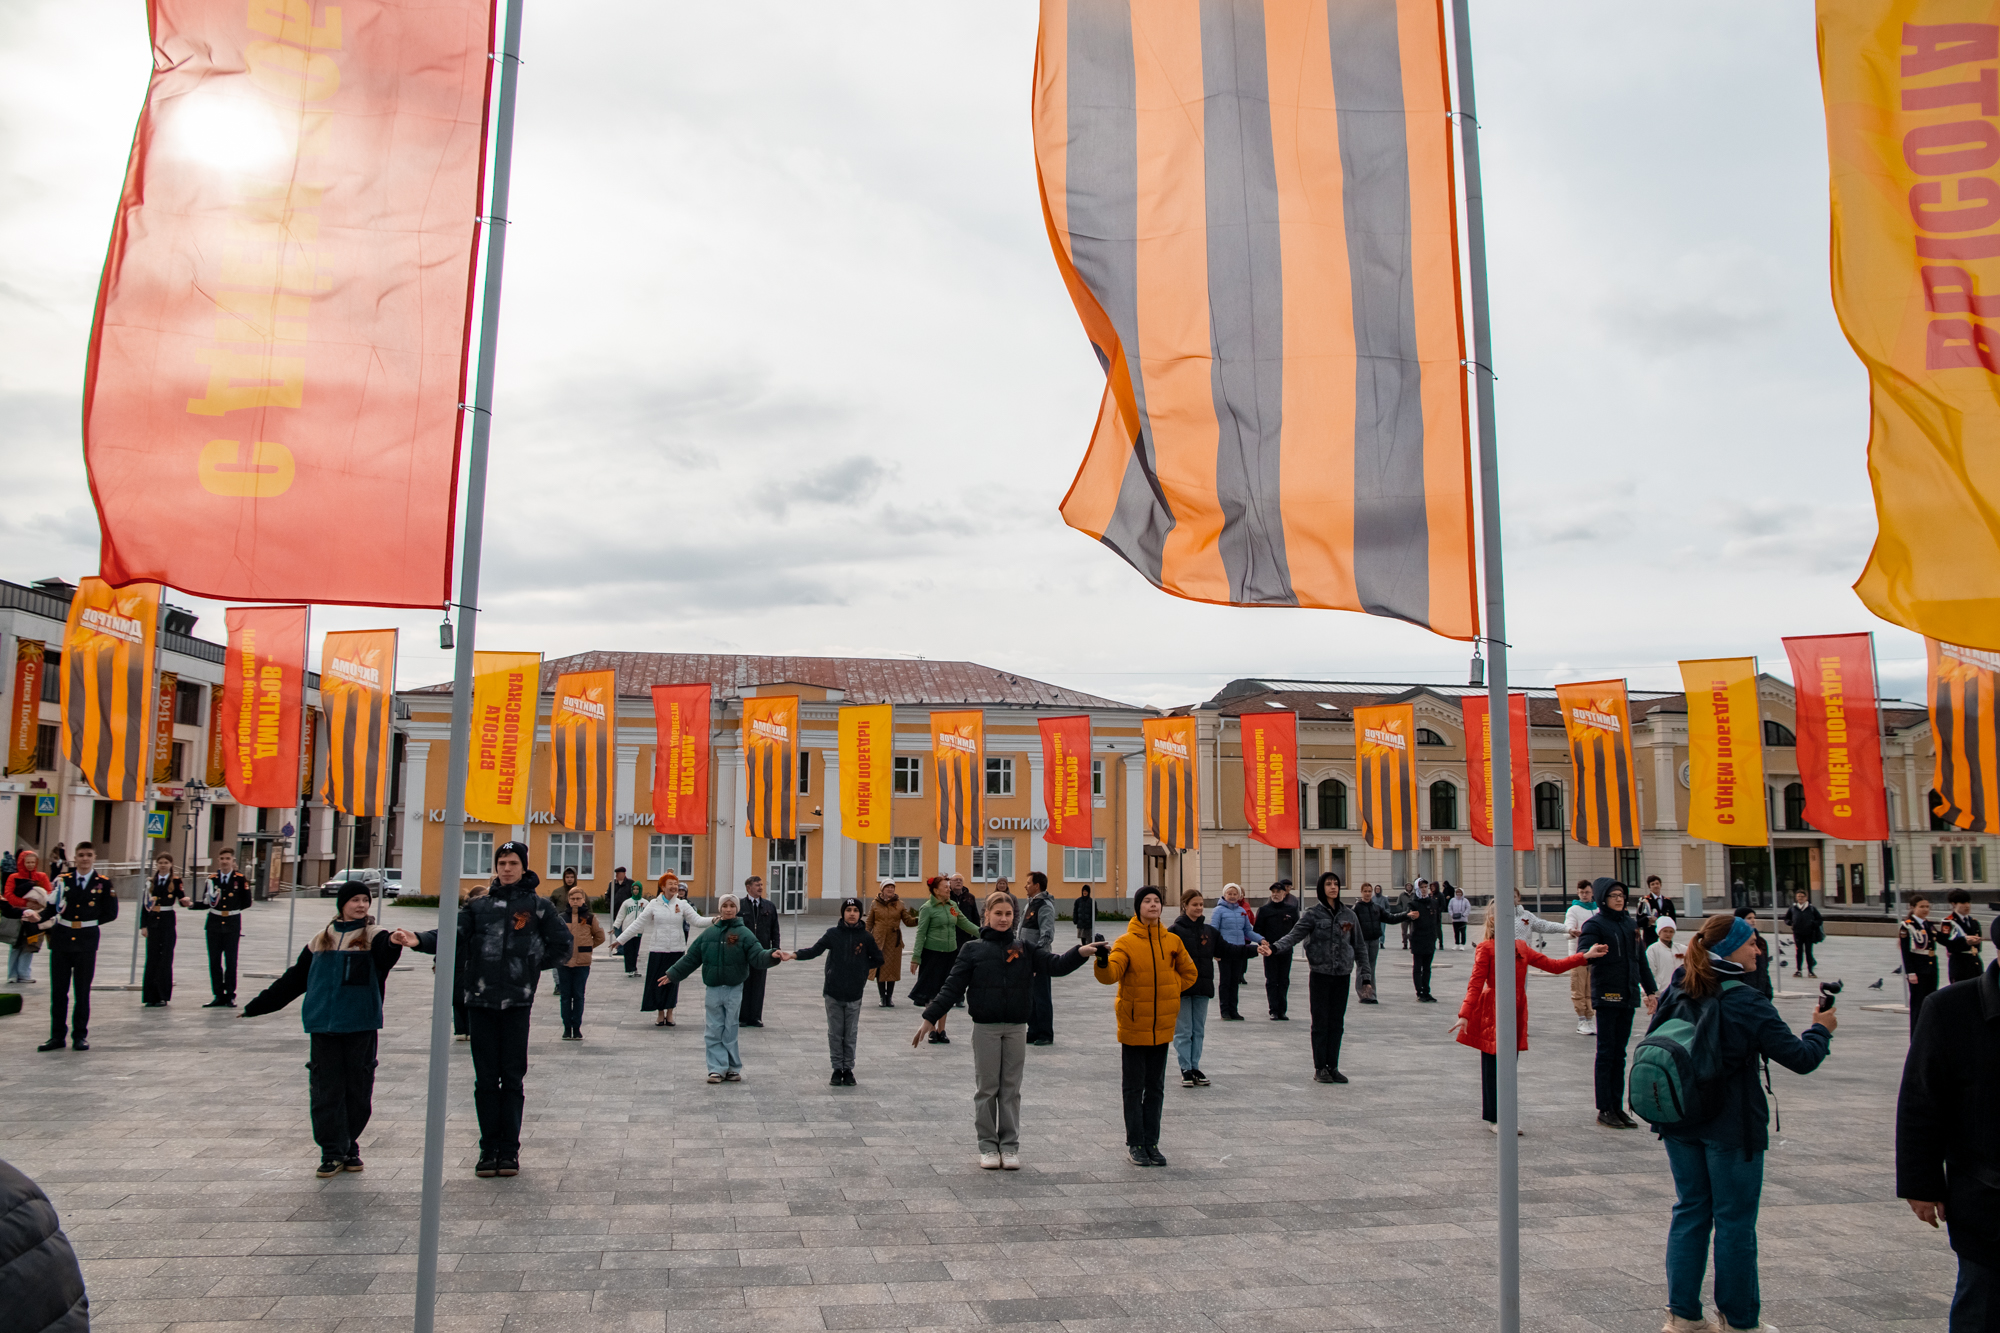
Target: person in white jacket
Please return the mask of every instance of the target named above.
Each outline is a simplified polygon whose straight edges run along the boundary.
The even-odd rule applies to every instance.
[[[1657,939],[1644,953],[1645,960],[1659,988],[1664,991],[1674,974],[1683,964],[1686,952],[1686,944],[1677,940],[1677,925],[1671,917],[1662,916],[1655,923]]]
[[[1591,880],[1578,880],[1576,896],[1565,913],[1564,929],[1571,942],[1570,951],[1576,952],[1583,924],[1597,912]],[[1590,993],[1590,968],[1579,967],[1570,973],[1572,1001],[1578,1019],[1577,1030],[1578,1034],[1591,1035],[1596,1034],[1596,1020]]]
[[[673,1027],[679,987],[678,982],[663,983],[667,970],[683,956],[693,935],[711,924],[711,919],[698,914],[682,896],[679,875],[670,870],[659,879],[656,894],[616,936],[618,945],[643,934],[642,951],[648,959],[640,1009],[656,1013],[656,1026]]]
[[[614,940],[636,918],[650,900],[658,894],[658,888],[653,885],[644,885],[639,892],[630,894],[622,900],[610,929]],[[637,962],[641,941],[636,937],[619,946],[617,950],[624,962],[624,972],[628,979],[638,979]]]

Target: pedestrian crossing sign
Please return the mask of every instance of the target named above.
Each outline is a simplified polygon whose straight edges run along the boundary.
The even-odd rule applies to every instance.
[[[59,814],[59,794],[38,794],[35,798],[35,816],[40,817],[52,817]]]
[[[147,813],[146,820],[146,837],[153,839],[163,838],[167,836],[167,814],[161,810]]]

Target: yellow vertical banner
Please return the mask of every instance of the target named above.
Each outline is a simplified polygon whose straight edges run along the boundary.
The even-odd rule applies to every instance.
[[[397,630],[329,632],[324,638],[320,675],[321,710],[327,719],[328,760],[322,796],[335,809],[360,819],[387,815],[392,748],[392,726]]]
[[[1557,696],[1571,753],[1573,801],[1570,837],[1580,844],[1593,847],[1630,849],[1640,847],[1640,821],[1631,742],[1626,683],[1621,679],[1557,685]]]
[[[95,793],[106,800],[143,800],[155,730],[153,687],[155,646],[159,612],[159,585],[144,583],[114,589],[97,577],[82,578],[70,604],[61,658],[61,706],[63,741],[68,758]]]
[[[841,708],[838,723],[841,830],[844,836],[862,843],[885,844],[891,840],[893,733],[893,705],[883,704]]]
[[[1170,850],[1189,850],[1198,847],[1196,736],[1196,720],[1189,715],[1143,720],[1142,733],[1145,750],[1146,796],[1150,826],[1160,845]]]
[[[162,672],[158,674],[156,690],[157,700],[154,721],[154,741],[151,768],[151,781],[156,785],[172,781],[176,776],[172,770],[172,749],[174,734],[174,716],[178,687],[177,673]]]
[[[1757,666],[1754,657],[1686,660],[1679,663],[1687,704],[1690,783],[1687,829],[1690,836],[1731,846],[1764,846],[1770,837],[1762,751],[1762,724],[1757,691]],[[1671,793],[1661,793],[1660,799],[1671,799]]]
[[[556,683],[550,716],[551,744],[552,805],[558,825],[580,832],[606,831],[612,827],[613,801],[613,756],[617,723],[617,686],[615,670],[560,674]]]
[[[475,651],[472,714],[473,735],[465,799],[466,817],[481,822],[506,825],[525,825],[528,821],[531,755],[539,707],[541,655],[536,653]]]
[[[968,846],[983,845],[985,840],[983,806],[984,785],[983,712],[975,711],[934,712],[930,714],[937,835],[940,843]]]
[[[750,697],[742,699],[742,735],[746,780],[746,832],[750,838],[789,839],[797,837],[797,777],[800,701],[796,696]]]

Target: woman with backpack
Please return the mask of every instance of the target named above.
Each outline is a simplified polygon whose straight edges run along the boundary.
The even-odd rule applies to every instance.
[[[1455,1029],[1457,1042],[1481,1051],[1482,1089],[1482,1117],[1491,1133],[1497,1133],[1497,994],[1494,983],[1497,926],[1495,906],[1489,905],[1485,912],[1483,941],[1476,946],[1472,971]],[[1602,943],[1553,961],[1518,936],[1514,940],[1517,962],[1514,972],[1518,1053],[1528,1050],[1526,970],[1530,966],[1552,975],[1563,974],[1609,952]]]
[[[1803,1076],[1825,1060],[1837,1021],[1831,1009],[1815,1011],[1806,1030],[1794,1037],[1773,1005],[1753,984],[1759,956],[1753,925],[1729,913],[1710,916],[1689,942],[1681,976],[1664,993],[1635,1063],[1631,1101],[1664,1142],[1677,1193],[1665,1255],[1669,1316],[1662,1333],[1739,1333],[1767,1328],[1760,1319],[1756,1232],[1770,1113],[1759,1077],[1760,1060],[1774,1061]],[[1719,1318],[1713,1326],[1703,1323],[1701,1290],[1712,1235],[1715,1260],[1714,1300]],[[1713,1071],[1709,1077],[1684,1083],[1677,1070]]]

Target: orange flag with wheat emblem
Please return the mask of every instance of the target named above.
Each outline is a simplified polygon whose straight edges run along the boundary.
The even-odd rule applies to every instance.
[[[1416,729],[1413,704],[1354,708],[1353,715],[1362,834],[1366,845],[1380,850],[1407,851],[1416,847],[1418,839],[1413,746]]]
[[[801,710],[798,696],[756,697],[742,699],[742,734],[746,780],[746,831],[750,838],[791,839],[797,836],[797,774]]]
[[[1199,835],[1197,792],[1197,736],[1195,719],[1186,715],[1143,720],[1142,732],[1145,755],[1146,801],[1149,824],[1159,845],[1169,850],[1190,850],[1198,847]]]
[[[83,780],[103,799],[121,801],[144,800],[155,731],[153,685],[160,588],[152,583],[113,588],[101,578],[85,577],[80,582],[70,604],[61,660],[61,714],[65,752]]]
[[[323,644],[320,678],[321,710],[327,719],[328,761],[321,796],[336,809],[357,818],[387,815],[392,751],[393,698],[397,647],[397,630],[328,632]]]
[[[612,825],[614,774],[612,764],[617,729],[617,682],[615,670],[561,674],[557,679],[550,716],[552,804],[556,820],[563,827],[581,832],[607,831]]]
[[[985,843],[983,807],[984,785],[983,713],[978,711],[931,712],[930,717],[936,815],[939,842],[950,845],[975,846]]]
[[[1581,845],[1603,848],[1636,848],[1640,846],[1640,818],[1631,742],[1628,697],[1624,679],[1558,685],[1557,694],[1570,748],[1573,793],[1570,837]]]

